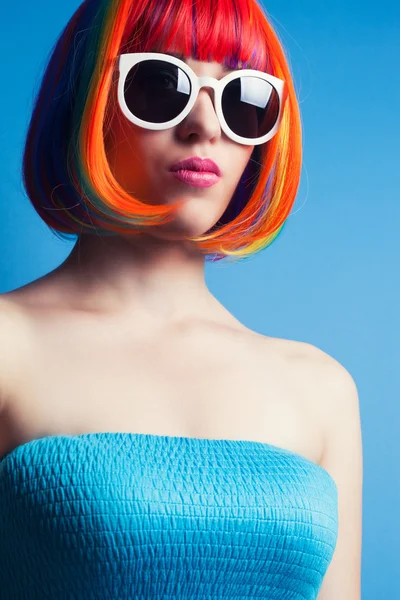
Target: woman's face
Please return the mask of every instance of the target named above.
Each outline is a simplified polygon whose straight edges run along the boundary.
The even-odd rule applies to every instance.
[[[182,199],[187,200],[172,221],[161,228],[150,228],[153,235],[164,234],[176,240],[183,235],[195,236],[203,234],[215,224],[225,211],[231,199],[253,151],[254,147],[240,144],[227,137],[221,128],[213,105],[213,90],[209,88],[202,88],[191,111],[182,122],[172,128],[158,131],[144,129],[130,122],[121,111],[117,111],[111,125],[111,131],[106,140],[106,150],[113,173],[119,183],[131,194],[145,203],[154,204],[166,204]],[[221,177],[217,183],[209,187],[194,187],[180,181],[170,171],[170,166],[174,163],[193,156],[198,156],[202,158],[211,158],[220,167]],[[186,62],[198,76],[209,76],[221,79],[226,73],[220,63],[198,61],[187,57]],[[113,92],[116,103],[117,85],[115,82]]]

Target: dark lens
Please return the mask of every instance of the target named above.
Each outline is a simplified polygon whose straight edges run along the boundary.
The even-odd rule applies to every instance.
[[[158,123],[168,122],[178,116],[184,109],[189,101],[191,90],[191,83],[185,72],[177,66],[162,60],[149,59],[141,62],[134,66],[127,75],[124,88],[125,101],[130,111],[137,117],[147,122]]]
[[[222,110],[226,121],[231,130],[238,135],[247,138],[258,138],[266,134],[272,129],[276,122],[279,114],[279,96],[275,88],[267,81],[258,77],[252,76],[241,76],[228,83],[223,92],[222,97]]]

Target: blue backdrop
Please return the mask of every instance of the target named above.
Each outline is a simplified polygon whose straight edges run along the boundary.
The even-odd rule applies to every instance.
[[[364,450],[364,484],[362,582],[362,600],[393,600],[399,597],[398,573],[400,526],[399,428],[400,402],[400,328],[399,259],[400,193],[399,163],[400,117],[400,8],[396,1],[338,0],[334,2],[262,0],[286,48],[300,98],[304,131],[304,163],[300,191],[285,230],[274,244],[246,265],[206,265],[206,280],[211,291],[242,323],[264,334],[310,342],[336,358],[351,372],[359,390]],[[1,82],[0,111],[0,293],[10,291],[44,275],[62,263],[74,245],[55,238],[32,209],[23,192],[20,169],[21,150],[35,90],[39,82],[51,46],[80,1],[76,0],[20,0],[3,5],[0,27]]]

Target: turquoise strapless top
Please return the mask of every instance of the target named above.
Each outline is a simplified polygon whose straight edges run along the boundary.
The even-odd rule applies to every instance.
[[[334,552],[338,530],[338,495],[335,481],[323,467],[294,452],[265,443],[241,440],[222,440],[129,433],[108,432],[44,437],[23,444],[0,459],[0,596],[2,600],[55,600],[228,599],[315,600]]]

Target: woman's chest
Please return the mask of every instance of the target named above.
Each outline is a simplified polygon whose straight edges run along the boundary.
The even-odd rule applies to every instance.
[[[12,419],[18,444],[42,435],[71,434],[106,431],[137,432],[176,436],[258,440],[291,449],[317,462],[322,452],[322,428],[312,411],[304,387],[300,383],[298,362],[280,340],[275,343],[261,336],[207,330],[117,343],[97,336],[90,342],[85,336],[44,338],[35,349],[14,403]]]

